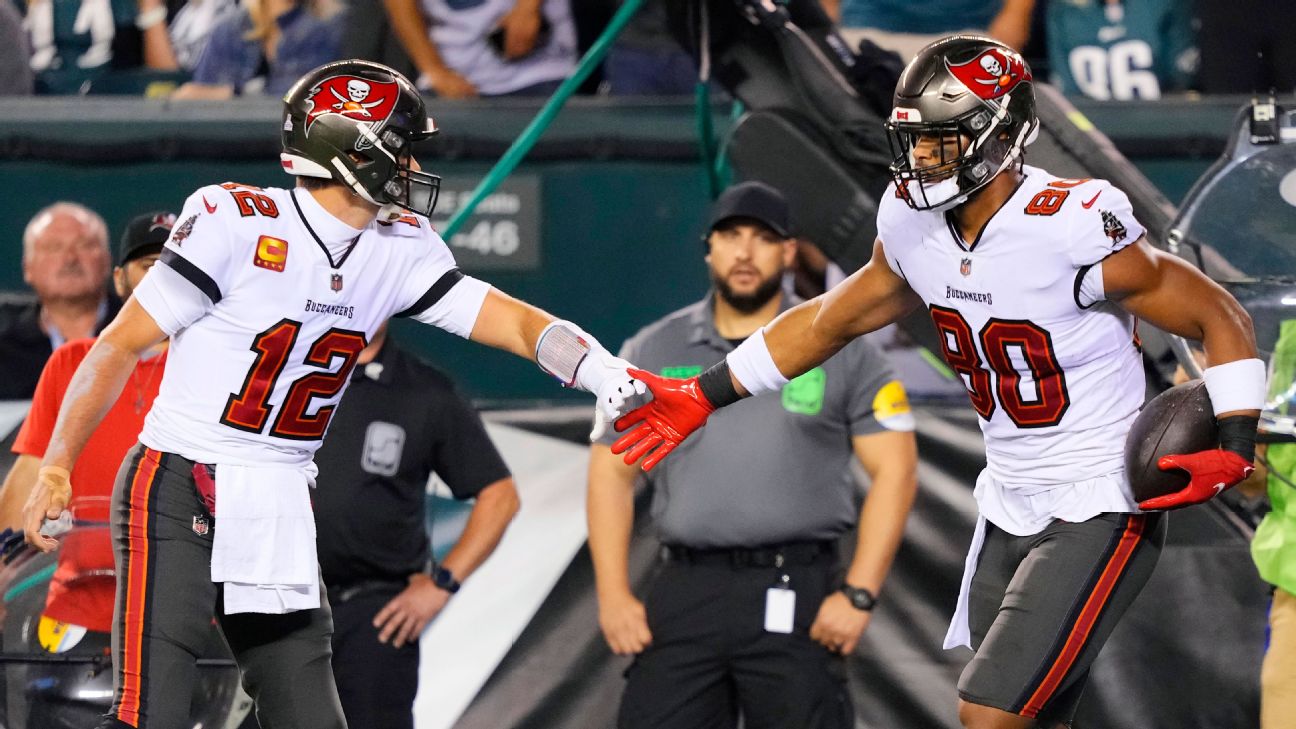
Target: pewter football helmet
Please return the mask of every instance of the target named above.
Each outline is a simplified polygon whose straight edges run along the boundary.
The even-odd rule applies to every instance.
[[[1022,156],[1024,146],[1033,140],[1038,127],[1031,71],[1018,53],[994,40],[980,36],[961,35],[944,38],[924,47],[904,69],[895,91],[893,109],[886,125],[895,158],[889,169],[902,198],[915,210],[946,209],[962,203]],[[915,160],[915,147],[926,138],[935,150],[935,160]]]
[[[372,204],[393,205],[424,215],[431,215],[439,191],[440,177],[410,168],[407,159],[412,143],[432,136],[437,130],[418,91],[403,75],[384,65],[362,60],[344,60],[321,65],[298,80],[284,97],[281,164],[288,174],[335,179]]]

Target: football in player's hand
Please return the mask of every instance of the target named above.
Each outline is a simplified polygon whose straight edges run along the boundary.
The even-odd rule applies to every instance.
[[[1193,453],[1218,447],[1217,425],[1204,381],[1198,379],[1169,388],[1145,404],[1128,433],[1124,454],[1124,462],[1135,500],[1140,501],[1176,492],[1188,485],[1189,475],[1178,468],[1163,472],[1157,465],[1161,456]]]

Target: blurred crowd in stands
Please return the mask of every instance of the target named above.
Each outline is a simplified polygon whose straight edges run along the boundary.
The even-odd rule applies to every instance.
[[[0,0],[0,94],[135,94],[200,99],[283,93],[292,79],[326,60],[357,57],[384,62],[408,73],[427,94],[452,98],[548,94],[566,77],[608,24],[620,0]],[[907,59],[926,42],[946,33],[966,30],[986,33],[1023,51],[1037,73],[1072,95],[1102,100],[1151,99],[1178,92],[1226,93],[1289,92],[1296,86],[1296,45],[1282,35],[1296,24],[1296,3],[1280,0],[820,0],[852,49],[865,38]],[[692,94],[696,81],[696,62],[674,42],[669,9],[688,0],[646,0],[583,92],[619,95]]]

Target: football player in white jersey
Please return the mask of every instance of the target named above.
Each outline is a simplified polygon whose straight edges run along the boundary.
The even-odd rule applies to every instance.
[[[313,458],[361,351],[389,316],[406,316],[530,359],[568,385],[596,393],[605,416],[615,415],[624,396],[639,387],[627,374],[628,363],[612,356],[584,331],[459,272],[447,245],[428,224],[440,183],[411,157],[411,145],[436,131],[420,97],[408,80],[383,65],[341,60],[308,72],[284,97],[282,168],[298,178],[295,189],[265,189],[230,183],[203,187],[189,197],[159,262],[90,351],[70,385],[24,517],[27,540],[46,551],[58,542],[40,530],[64,513],[72,491],[67,472],[105,410],[115,400],[140,353],[170,335],[171,358],[138,445],[127,457],[114,492],[113,530],[119,579],[113,633],[116,698],[102,726],[171,729],[187,721],[200,643],[214,616],[219,621],[266,729],[325,729],[345,727],[329,663],[332,620],[320,590],[309,491],[314,475]]]
[[[750,337],[719,365],[690,380],[668,380],[631,369],[650,386],[655,399],[617,422],[620,429],[638,425],[612,448],[651,469],[716,409],[747,395],[770,391],[824,361],[855,337],[897,320],[921,304],[929,308],[949,364],[963,378],[985,436],[988,463],[975,488],[980,515],[947,645],[971,644],[976,653],[959,680],[959,716],[966,728],[1007,729],[1069,724],[1094,656],[1150,574],[1165,537],[1161,510],[1204,501],[1242,480],[1252,469],[1256,423],[1264,398],[1265,367],[1256,355],[1250,318],[1231,296],[1195,269],[1150,247],[1124,193],[1102,180],[1060,179],[1023,162],[1024,149],[1038,128],[1030,70],[1016,52],[985,37],[953,36],[926,46],[908,66],[898,83],[887,127],[898,154],[891,168],[894,181],[880,207],[872,261],[835,289],[793,309]],[[1136,504],[1121,464],[1126,435],[1144,398],[1144,376],[1132,328],[1135,317],[1203,344],[1208,358],[1205,380],[1220,428],[1221,449],[1163,458],[1161,468],[1186,470],[1192,480],[1181,492]]]

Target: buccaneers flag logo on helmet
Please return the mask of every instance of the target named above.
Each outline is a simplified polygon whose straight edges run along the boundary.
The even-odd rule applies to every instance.
[[[311,91],[307,98],[311,105],[306,118],[304,133],[308,136],[314,121],[322,116],[333,114],[341,115],[357,121],[370,123],[372,129],[380,127],[392,113],[400,92],[398,84],[394,81],[384,82],[350,76],[333,76],[322,81]]]
[[[1020,56],[1013,52],[991,47],[966,63],[956,64],[947,63],[950,72],[971,91],[982,99],[995,100],[1011,91],[1020,82],[1033,80]]]

